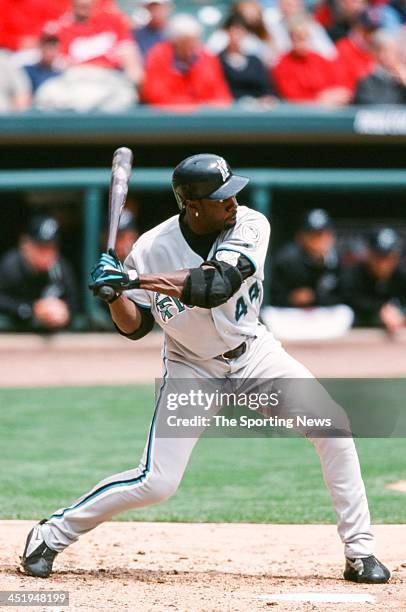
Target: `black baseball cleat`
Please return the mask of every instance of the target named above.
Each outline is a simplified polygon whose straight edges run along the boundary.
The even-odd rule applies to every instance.
[[[25,573],[31,576],[46,578],[51,574],[53,562],[58,553],[47,546],[42,536],[40,526],[47,521],[43,520],[31,530],[27,538],[25,547],[21,561],[22,567]]]
[[[373,555],[363,558],[356,558],[354,559],[346,558],[346,565],[343,576],[345,580],[360,583],[387,583],[390,577],[390,571],[374,556]]]

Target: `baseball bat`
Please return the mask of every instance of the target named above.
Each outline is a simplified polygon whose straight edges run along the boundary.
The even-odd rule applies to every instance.
[[[133,153],[129,148],[121,147],[116,150],[113,156],[109,197],[108,229],[107,246],[107,252],[115,247],[120,218],[126,201],[133,160]],[[105,301],[108,301],[114,297],[115,293],[114,289],[107,285],[99,287],[98,296]]]

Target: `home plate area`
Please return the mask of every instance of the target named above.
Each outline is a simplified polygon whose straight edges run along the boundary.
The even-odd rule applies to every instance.
[[[35,589],[70,592],[70,610],[148,611],[173,610],[193,612],[265,610],[273,607],[278,610],[360,611],[364,609],[406,611],[406,558],[405,553],[406,529],[404,525],[379,525],[374,527],[378,543],[377,555],[392,571],[391,583],[383,585],[360,585],[346,582],[341,578],[344,564],[342,548],[334,525],[214,524],[116,522],[103,524],[57,557],[54,566],[55,572],[47,581],[24,576],[17,568],[27,532],[33,521],[2,521],[0,525],[0,590],[29,591]]]

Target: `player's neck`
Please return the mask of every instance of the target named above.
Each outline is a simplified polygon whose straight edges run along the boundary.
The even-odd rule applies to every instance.
[[[220,232],[220,230],[215,230],[212,228],[207,228],[202,222],[200,218],[196,217],[187,210],[180,214],[180,223],[190,232],[198,237],[207,238],[211,237],[212,238],[216,237]]]

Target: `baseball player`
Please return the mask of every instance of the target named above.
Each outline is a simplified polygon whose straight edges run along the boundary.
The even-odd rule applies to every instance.
[[[164,375],[145,449],[138,467],[106,478],[70,505],[60,509],[34,527],[28,536],[22,559],[23,570],[33,576],[46,577],[50,575],[55,557],[82,535],[118,513],[160,502],[174,494],[181,480],[197,438],[157,436],[156,424],[165,408],[165,387],[169,381],[184,379],[204,380],[215,379],[309,379],[313,377],[305,367],[289,355],[258,320],[261,302],[265,260],[270,234],[269,222],[259,212],[238,204],[236,196],[248,184],[248,179],[234,174],[224,159],[214,154],[199,154],[185,159],[174,170],[172,184],[180,212],[139,237],[123,266],[113,251],[103,254],[92,272],[93,290],[107,284],[116,290],[109,306],[112,318],[119,332],[132,340],[143,338],[152,328],[154,321],[163,329],[165,336],[163,355]],[[389,581],[390,573],[374,556],[374,537],[371,531],[369,509],[357,454],[352,437],[320,437],[306,434],[319,455],[325,480],[337,515],[338,531],[345,547],[346,565],[343,578],[355,582],[382,583]]]

